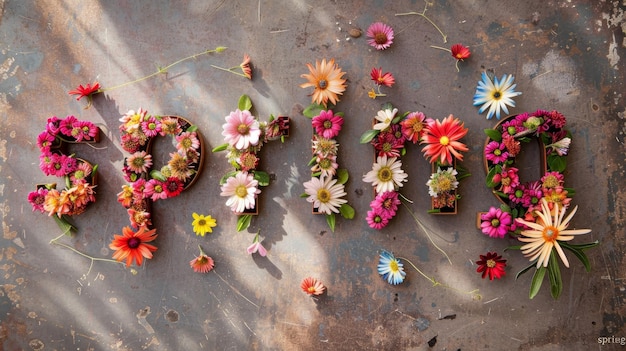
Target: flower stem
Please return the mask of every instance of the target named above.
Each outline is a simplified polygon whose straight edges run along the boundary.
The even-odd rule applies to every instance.
[[[231,70],[240,66],[237,66],[233,68],[228,69],[221,67],[213,65],[210,66],[212,67],[221,70],[229,72],[243,77],[248,78],[248,77],[241,73]]]
[[[202,256],[206,256],[206,255],[201,246],[198,244],[198,247],[200,251],[200,255]]]
[[[447,48],[442,47],[433,45],[430,45],[431,48],[433,48],[446,51],[451,53],[451,50]]]
[[[110,259],[93,257],[82,252],[68,245],[63,243],[57,242],[57,240],[64,236],[67,233],[65,232],[53,239],[49,242],[51,244],[60,246],[70,250],[77,254],[86,258],[90,259],[90,266],[85,276],[88,276],[92,268],[94,261],[98,261],[109,262],[120,264],[124,264],[123,262]]]
[[[415,12],[399,13],[394,15],[396,16],[417,15],[422,17],[425,19],[442,35],[444,44],[445,43],[447,43],[447,37],[437,25],[429,18],[425,14],[427,10],[428,2],[425,5],[424,9],[421,13],[419,12]]]
[[[218,48],[208,50],[180,59],[164,67],[157,67],[157,71],[150,74],[141,78],[118,85],[113,87],[100,89],[96,93],[100,93],[109,91],[129,85],[140,82],[142,81],[163,73],[167,73],[168,69],[185,61],[196,58],[203,55],[217,52],[218,53],[223,51],[227,49],[226,47],[216,47]]]
[[[411,209],[403,201],[403,204],[408,211],[410,213],[414,220],[422,230],[427,236],[432,245],[445,256],[449,263],[452,265],[452,263],[449,257],[444,250],[441,249],[432,239],[432,238],[428,232],[428,231],[415,215]]]

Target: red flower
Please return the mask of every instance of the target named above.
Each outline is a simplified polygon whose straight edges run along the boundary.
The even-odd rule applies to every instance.
[[[78,95],[77,100],[79,100],[84,97],[88,97],[93,94],[98,92],[100,88],[100,84],[96,81],[95,83],[94,81],[93,86],[89,84],[84,85],[86,86],[80,85],[74,90],[69,91],[68,94],[73,95]]]
[[[454,44],[451,48],[451,53],[454,58],[458,60],[462,60],[466,59],[470,57],[471,53],[468,47],[466,47],[461,44]]]
[[[391,73],[390,72],[382,73],[382,67],[377,69],[373,68],[371,72],[371,79],[378,85],[384,85],[388,87],[390,87],[395,83],[395,79]]]
[[[319,295],[323,294],[326,288],[322,283],[322,282],[317,280],[317,279],[311,277],[307,277],[302,281],[301,285],[301,289],[306,293],[310,295]]]
[[[467,134],[468,129],[463,127],[465,124],[451,114],[442,121],[436,120],[429,120],[424,132],[421,143],[429,144],[422,149],[426,156],[432,164],[438,160],[444,164],[452,164],[453,156],[462,162],[463,156],[459,151],[468,151],[467,146],[459,141],[463,137]]]
[[[499,279],[506,274],[505,270],[506,264],[506,260],[499,255],[495,252],[489,252],[485,255],[480,255],[480,260],[475,262],[478,265],[477,272],[482,274],[483,279],[488,275],[490,280],[493,280],[494,278]]]
[[[130,227],[123,227],[123,235],[115,235],[113,240],[108,247],[113,250],[116,250],[113,255],[113,259],[120,261],[126,259],[126,266],[129,267],[134,260],[138,266],[141,266],[144,257],[150,259],[153,257],[152,252],[156,251],[157,247],[146,243],[154,240],[158,236],[155,234],[156,229],[149,230],[144,226],[134,233]]]

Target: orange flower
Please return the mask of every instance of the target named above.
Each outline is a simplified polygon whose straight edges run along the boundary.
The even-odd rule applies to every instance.
[[[438,160],[444,164],[452,164],[452,160],[453,156],[462,162],[463,156],[459,151],[468,151],[467,146],[459,141],[463,137],[467,134],[468,130],[461,121],[451,114],[441,122],[438,120],[430,120],[425,128],[421,143],[429,144],[422,149],[426,156],[432,164]]]
[[[453,44],[451,48],[451,53],[454,58],[458,60],[462,60],[466,59],[470,57],[471,53],[468,47],[466,47],[461,44]]]
[[[302,281],[301,285],[301,289],[306,293],[310,295],[319,295],[323,294],[326,288],[321,281],[319,281],[316,279],[311,277],[307,277]]]
[[[248,54],[244,54],[244,58],[242,64],[241,62],[240,67],[243,73],[243,75],[249,79],[252,79],[252,70],[250,66],[250,62],[251,60],[249,55]]]
[[[341,78],[345,73],[336,65],[334,59],[331,59],[327,62],[324,58],[321,63],[316,60],[315,68],[309,63],[306,64],[311,74],[302,74],[301,77],[305,78],[309,81],[300,85],[301,88],[314,87],[315,89],[312,95],[312,101],[325,106],[326,108],[329,100],[332,104],[336,104],[339,100],[337,95],[342,95],[346,88],[345,84],[346,80]]]
[[[144,256],[147,260],[152,258],[152,252],[156,251],[157,247],[146,243],[154,240],[158,236],[155,234],[156,229],[149,230],[143,225],[137,232],[133,232],[130,227],[123,227],[123,235],[114,235],[114,240],[110,243],[109,248],[115,251],[112,258],[120,262],[126,258],[126,266],[129,267],[134,260],[138,266],[141,266]]]
[[[214,260],[210,256],[206,255],[200,246],[198,245],[200,250],[200,254],[189,262],[192,269],[196,272],[203,273],[207,273],[214,268]]]

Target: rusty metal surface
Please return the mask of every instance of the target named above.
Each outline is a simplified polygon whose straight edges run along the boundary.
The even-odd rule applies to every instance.
[[[623,1],[432,1],[426,13],[448,36],[448,44],[425,18],[394,14],[425,9],[422,1],[89,1],[32,1],[0,0],[0,191],[3,237],[0,241],[0,348],[6,350],[314,350],[425,350],[436,336],[436,350],[524,350],[596,350],[599,336],[625,337],[624,229],[626,218],[624,168],[625,109],[624,92],[625,22]],[[153,204],[158,249],[154,258],[132,272],[120,265],[88,259],[49,242],[60,233],[51,218],[32,212],[25,195],[45,178],[39,169],[36,139],[48,117],[71,115],[98,123],[105,134],[97,149],[76,145],[72,151],[101,166],[96,204],[75,220],[80,232],[63,242],[94,257],[111,258],[108,242],[128,224],[125,209],[116,202],[116,195],[124,181],[120,169],[124,157],[119,143],[118,120],[127,110],[143,107],[152,113],[182,115],[198,125],[210,149],[222,143],[221,124],[242,94],[249,94],[261,119],[282,113],[292,117],[292,132],[285,144],[274,143],[263,148],[262,165],[275,179],[261,194],[260,213],[246,232],[235,232],[236,219],[219,195],[219,178],[230,168],[222,154],[208,154],[200,181],[180,196]],[[591,238],[603,241],[600,247],[588,252],[594,269],[588,274],[577,261],[563,273],[564,293],[554,302],[545,288],[534,300],[528,300],[529,275],[514,280],[515,273],[526,265],[526,259],[515,253],[505,253],[510,265],[504,280],[491,282],[481,280],[472,262],[489,249],[501,252],[516,241],[488,239],[475,228],[475,214],[496,202],[485,186],[482,162],[483,129],[494,126],[471,105],[476,84],[484,68],[515,75],[520,95],[513,113],[555,108],[567,116],[574,137],[565,181],[578,192],[573,201],[580,207],[575,226],[593,228]],[[365,220],[372,189],[360,179],[370,168],[371,146],[358,144],[359,135],[368,128],[382,100],[369,100],[370,69],[381,66],[398,79],[386,98],[402,111],[419,110],[436,119],[453,113],[471,129],[465,140],[470,149],[463,164],[473,175],[461,183],[460,214],[446,218],[425,214],[430,204],[425,184],[430,168],[415,145],[404,158],[410,179],[403,192],[416,202],[409,207],[435,235],[434,240],[450,255],[452,265],[436,250],[405,208],[384,231],[370,230]],[[331,234],[322,216],[312,216],[310,205],[300,197],[309,174],[311,125],[301,112],[310,102],[309,91],[299,88],[307,62],[334,57],[348,78],[348,88],[337,108],[346,115],[338,161],[351,172],[347,197],[358,213],[353,221],[338,219],[337,230]],[[411,259],[424,271],[461,290],[480,289],[482,300],[434,286],[409,268],[406,282],[398,286],[387,285],[376,272],[377,254],[382,248]],[[156,68],[215,46],[228,46],[228,51],[185,62],[162,75],[96,96],[89,110],[66,93],[78,85],[97,80],[106,88],[153,73]],[[381,53],[367,46],[364,36],[352,39],[347,32],[352,27],[364,30],[374,21],[385,21],[397,31],[392,48]],[[187,263],[196,255],[198,243],[217,261],[215,270],[206,275],[195,274]],[[251,81],[211,68],[212,64],[227,67],[238,65],[245,52],[252,57],[255,78]],[[449,46],[457,41],[470,46],[474,55],[456,71],[450,54],[429,46]],[[204,238],[192,234],[191,212],[212,214],[219,226]],[[317,301],[300,292],[299,283],[305,276],[319,277],[328,287],[328,294]],[[257,230],[261,230],[268,257],[249,256],[244,252]]]

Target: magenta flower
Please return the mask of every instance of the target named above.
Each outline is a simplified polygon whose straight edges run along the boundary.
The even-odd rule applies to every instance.
[[[490,141],[485,148],[485,157],[494,164],[499,164],[503,163],[507,160],[508,156],[508,152],[504,150],[507,149],[506,148],[504,143],[500,143],[495,141]]]
[[[372,142],[373,146],[377,152],[377,156],[386,156],[389,158],[394,157],[399,158],[401,155],[401,151],[404,146],[404,138],[397,138],[395,134],[391,131],[387,130],[380,133]]]
[[[33,211],[39,211],[43,213],[45,213],[46,212],[44,208],[45,199],[48,192],[48,191],[49,190],[44,187],[42,187],[37,189],[37,191],[34,191],[30,193],[29,192],[28,199],[29,202],[32,206]]]
[[[124,134],[121,138],[121,145],[124,150],[132,154],[138,151],[142,145],[141,146],[141,141],[138,137],[134,136],[131,134]]]
[[[314,117],[312,120],[312,125],[315,129],[317,134],[327,139],[332,139],[338,135],[344,122],[342,117],[338,115],[334,115],[332,109],[327,111],[321,111],[319,115]]]
[[[265,257],[267,254],[267,252],[260,242],[259,237],[259,233],[257,233],[254,239],[252,244],[247,248],[247,252],[248,254],[252,254],[258,252],[261,256]]]
[[[168,197],[165,188],[164,182],[156,179],[150,179],[145,185],[144,192],[146,197],[150,197],[152,201],[156,201],[160,199],[165,199]]]
[[[387,226],[391,217],[387,216],[381,210],[373,209],[369,211],[368,210],[366,219],[368,224],[371,228],[379,230]]]
[[[45,131],[38,135],[37,142],[37,144],[41,151],[49,151],[52,145],[55,140],[55,137],[46,131]]]
[[[248,110],[240,111],[238,108],[236,111],[230,113],[230,115],[225,117],[227,123],[223,125],[223,130],[222,135],[226,138],[224,140],[237,149],[241,150],[246,149],[250,146],[254,146],[258,144],[261,131],[259,127],[259,122],[251,114]]]
[[[398,193],[394,191],[388,191],[378,194],[376,197],[370,204],[370,207],[374,210],[378,211],[382,216],[390,219],[394,217],[401,202],[398,197]]]
[[[150,138],[152,137],[156,137],[157,135],[161,133],[161,123],[154,116],[150,116],[145,120],[141,123],[141,128],[145,135]]]
[[[504,167],[501,173],[495,174],[492,181],[496,184],[500,183],[501,187],[500,190],[505,194],[510,194],[514,189],[520,185],[520,182],[518,174],[518,169],[514,167]]]
[[[487,213],[481,215],[481,221],[482,219],[481,228],[483,233],[491,237],[496,238],[503,238],[508,232],[512,223],[512,218],[510,212],[503,211],[499,208],[491,207]]]
[[[381,22],[377,22],[370,25],[367,30],[366,34],[368,38],[367,43],[378,50],[383,50],[389,48],[393,41],[394,37],[394,33],[393,29],[389,26]]]
[[[67,116],[67,117],[59,122],[59,129],[61,133],[67,136],[72,136],[72,131],[74,128],[75,123],[78,121],[74,116]]]
[[[58,155],[54,154],[49,151],[42,150],[42,152],[40,155],[40,162],[39,166],[41,170],[45,175],[50,176],[48,175],[53,175],[56,171],[54,168],[53,158],[58,157]]]

